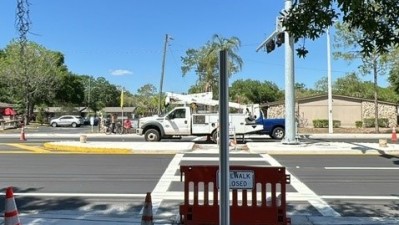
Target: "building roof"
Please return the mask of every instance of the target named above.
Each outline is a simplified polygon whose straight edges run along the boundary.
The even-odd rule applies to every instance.
[[[13,106],[12,104],[0,102],[0,108],[14,107]]]
[[[122,112],[122,111],[121,107],[106,107],[99,111],[102,111],[108,113],[113,113]],[[58,112],[62,112],[62,107],[47,107],[46,109],[45,107],[45,112],[51,113]],[[80,112],[88,113],[89,111],[90,110],[86,107],[75,107],[76,110]],[[123,111],[126,112],[134,112],[136,108],[137,107],[123,107]],[[37,109],[35,109],[35,112],[37,112]]]
[[[374,102],[374,99],[368,99],[355,97],[340,95],[332,95],[333,100],[334,99],[338,99],[350,101],[359,102]],[[309,102],[326,99],[328,98],[328,95],[326,94],[322,94],[324,95],[318,95],[305,97],[296,99],[295,103],[300,103]],[[284,100],[280,100],[282,101],[278,101],[260,104],[261,107],[265,107],[270,106],[280,105],[285,103]],[[383,101],[379,101],[377,102],[381,104],[392,105],[396,106],[399,104],[392,102]]]
[[[106,107],[101,110],[102,111],[111,113],[116,112],[114,113],[118,112],[122,112],[122,108],[120,107]],[[134,112],[136,108],[137,107],[123,107],[123,112]]]

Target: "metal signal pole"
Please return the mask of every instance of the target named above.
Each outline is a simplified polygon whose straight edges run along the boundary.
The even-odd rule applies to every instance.
[[[286,133],[285,138],[283,141],[283,144],[298,144],[298,140],[296,138],[296,130],[295,107],[295,95],[294,84],[295,80],[294,69],[294,39],[291,34],[287,31],[285,31],[285,38],[286,42],[285,47],[285,111],[286,115],[285,126]],[[292,7],[292,0],[285,0],[285,10],[289,11]]]
[[[328,80],[328,115],[329,133],[332,134],[333,132],[333,118],[332,99],[332,87],[331,60],[331,55],[330,36],[330,27],[328,27],[327,30],[327,62],[328,76],[327,74]]]

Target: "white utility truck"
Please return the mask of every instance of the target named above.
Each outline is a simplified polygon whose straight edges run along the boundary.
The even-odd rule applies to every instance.
[[[216,142],[218,133],[218,124],[219,116],[217,112],[210,112],[209,108],[214,109],[218,106],[219,102],[212,99],[212,92],[187,95],[167,93],[166,104],[178,104],[184,106],[178,106],[164,115],[140,118],[138,124],[137,134],[144,135],[145,140],[155,142],[162,139],[177,138],[184,136],[205,136],[212,137],[213,142]],[[229,130],[236,135],[241,135],[255,133],[263,130],[263,125],[254,123],[254,119],[261,116],[261,111],[258,104],[254,105],[241,105],[237,103],[229,103],[229,108],[234,108],[237,113],[229,113]],[[206,111],[201,108],[208,108]]]

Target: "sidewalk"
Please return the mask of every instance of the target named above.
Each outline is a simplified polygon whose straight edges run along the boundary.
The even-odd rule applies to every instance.
[[[23,225],[68,225],[72,224],[77,225],[121,225],[125,224],[134,225],[141,225],[141,215],[134,216],[98,215],[92,213],[82,214],[74,214],[74,212],[64,213],[66,212],[51,212],[53,213],[30,214],[31,215],[23,214],[19,216]],[[315,216],[307,216],[288,216],[291,220],[291,225],[399,225],[399,219],[395,218],[365,217],[337,217]],[[179,221],[176,214],[168,219],[160,219],[154,218],[154,225],[177,225]]]
[[[318,154],[341,155],[379,155],[384,154],[395,155],[399,155],[399,143],[390,144],[390,134],[312,134],[310,135],[302,135],[300,141],[294,144],[287,144],[266,139],[261,142],[248,142],[244,144],[239,144],[230,148],[233,150],[245,150],[253,153],[274,154],[272,155],[283,154],[312,155]],[[149,154],[174,154],[206,149],[209,152],[217,152],[219,147],[215,144],[196,144],[193,142],[120,142],[115,146],[115,142],[108,142],[90,141],[90,137],[104,136],[104,134],[75,134],[68,136],[76,137],[76,141],[71,141],[49,142],[44,144],[45,148],[50,150],[92,153],[115,154],[138,154],[142,153]],[[386,147],[377,143],[355,142],[337,142],[333,140],[339,138],[354,138],[359,139],[378,138],[386,141]],[[83,135],[87,138],[86,142],[81,142],[79,138]],[[319,139],[331,139],[331,141],[316,141]],[[259,136],[253,135],[249,137],[254,139],[259,138]],[[56,137],[57,134],[50,134]],[[111,136],[117,138],[121,136]]]

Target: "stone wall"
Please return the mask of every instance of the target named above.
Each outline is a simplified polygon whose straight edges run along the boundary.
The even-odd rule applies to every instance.
[[[284,118],[285,116],[285,106],[283,105],[277,105],[273,106],[270,106],[267,110],[267,118]]]
[[[378,117],[381,118],[388,118],[389,123],[389,127],[396,127],[397,125],[397,118],[396,107],[392,105],[383,104],[379,103],[378,106]],[[371,118],[375,118],[375,111],[374,102],[368,102],[364,101],[363,103],[362,101],[362,113],[363,119]]]

